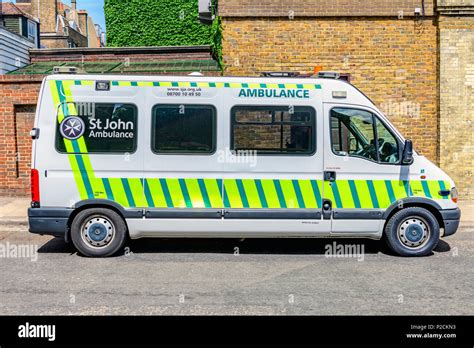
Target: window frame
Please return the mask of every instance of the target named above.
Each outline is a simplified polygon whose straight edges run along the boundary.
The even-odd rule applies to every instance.
[[[28,20],[27,23],[27,36],[30,41],[36,42],[37,34],[37,27],[36,23],[30,20]],[[30,31],[31,28],[31,33]]]
[[[331,151],[335,156],[342,157],[346,157],[346,156],[363,160],[382,165],[393,165],[398,166],[402,165],[401,160],[402,160],[403,148],[404,145],[400,138],[396,135],[388,124],[381,119],[377,113],[370,109],[365,109],[360,107],[346,106],[341,106],[334,106],[329,109],[329,131],[330,145]],[[364,157],[346,155],[342,155],[338,154],[334,151],[333,142],[333,138],[331,130],[331,125],[332,111],[339,108],[340,109],[346,109],[362,111],[370,113],[372,115],[373,125],[374,140],[378,143],[377,122],[379,122],[386,128],[390,135],[396,140],[398,149],[398,162],[394,163],[382,162],[380,160],[380,151],[377,146],[377,161]]]
[[[247,104],[234,104],[230,110],[230,141],[229,148],[234,156],[239,156],[239,151],[257,151],[257,156],[288,156],[309,157],[314,156],[317,152],[317,110],[311,105],[291,105]],[[287,108],[290,106],[307,108],[311,110],[313,116],[308,123],[310,124],[313,130],[310,137],[311,145],[311,152],[271,152],[270,151],[262,152],[258,149],[236,150],[234,145],[234,127],[236,124],[265,125],[295,125],[295,122],[284,122],[284,121],[276,123],[272,119],[272,123],[256,122],[236,122],[236,114],[235,110],[239,108],[260,108],[264,110],[278,111],[273,109],[282,107]]]
[[[211,104],[195,104],[173,103],[168,103],[164,104],[158,103],[159,104],[154,104],[151,110],[151,118],[150,120],[151,124],[150,131],[150,146],[151,152],[155,155],[173,155],[171,156],[180,155],[208,156],[213,156],[217,151],[217,138],[218,120],[217,109],[215,105]],[[181,105],[188,106],[192,106],[209,107],[213,110],[212,135],[212,143],[213,147],[211,152],[197,152],[199,153],[186,151],[187,152],[160,152],[155,150],[154,145],[155,140],[156,132],[154,132],[155,119],[154,114],[156,108],[162,106],[179,106]]]
[[[133,151],[115,152],[90,152],[88,148],[88,153],[80,152],[72,152],[62,151],[58,148],[57,138],[61,136],[58,129],[59,125],[57,120],[59,108],[64,104],[73,103],[75,104],[80,103],[90,103],[87,101],[76,101],[72,102],[70,101],[68,102],[63,102],[58,105],[55,117],[55,130],[54,147],[57,153],[64,154],[71,154],[78,155],[76,154],[97,155],[104,155],[102,154],[111,155],[122,155],[127,154],[131,155],[137,152],[138,148],[139,126],[139,109],[135,103],[107,102],[92,102],[95,104],[120,104],[133,106],[136,112],[136,137],[134,137],[134,146]],[[78,116],[76,115],[69,115],[72,116]],[[62,142],[63,140],[62,136],[61,138]]]

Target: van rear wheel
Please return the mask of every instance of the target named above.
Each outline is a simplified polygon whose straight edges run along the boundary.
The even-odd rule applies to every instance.
[[[102,208],[91,208],[80,212],[74,219],[71,225],[71,238],[76,249],[83,255],[91,257],[106,257],[114,254],[124,245],[127,234],[127,228],[125,222],[122,217],[113,210]]]
[[[440,234],[440,230],[438,222],[434,215],[429,211],[423,208],[415,207],[411,207],[400,210],[391,217],[386,225],[384,232],[385,239],[389,247],[396,253],[401,256],[424,256],[429,254],[438,245]]]

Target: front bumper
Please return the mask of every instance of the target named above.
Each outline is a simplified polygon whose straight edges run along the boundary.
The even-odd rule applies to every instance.
[[[61,237],[65,238],[67,234],[68,222],[70,216],[73,210],[72,209],[56,208],[28,208],[29,232],[44,235],[51,235],[57,237]]]
[[[444,237],[452,235],[456,232],[459,226],[461,214],[461,212],[459,208],[454,209],[440,210],[440,212],[442,216],[444,224]]]

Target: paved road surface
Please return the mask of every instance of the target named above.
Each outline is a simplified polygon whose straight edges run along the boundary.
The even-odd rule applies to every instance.
[[[311,239],[235,240],[212,239],[202,240],[141,240],[128,243],[129,251],[126,255],[105,259],[90,259],[77,255],[73,248],[54,238],[29,234],[25,222],[3,218],[0,225],[0,272],[0,314],[256,314],[344,314],[348,315],[393,314],[474,314],[474,220],[463,221],[461,229],[457,234],[441,241],[433,255],[422,258],[403,258],[391,255],[381,242],[363,241],[364,255],[350,258],[330,258],[325,255],[326,245],[341,241],[348,245],[362,242],[357,240],[315,240]],[[31,247],[39,252],[21,258],[15,257],[10,253],[19,246]]]

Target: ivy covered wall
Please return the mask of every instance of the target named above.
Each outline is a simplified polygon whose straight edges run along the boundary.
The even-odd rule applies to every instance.
[[[105,0],[104,8],[107,34],[107,45],[112,47],[137,46],[176,46],[199,45],[212,45],[215,34],[212,26],[203,24],[198,20],[198,0]]]

